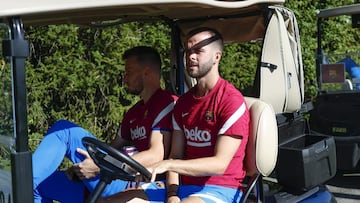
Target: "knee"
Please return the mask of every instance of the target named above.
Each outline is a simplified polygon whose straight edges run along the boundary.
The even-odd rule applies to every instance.
[[[79,126],[74,123],[68,120],[62,119],[57,121],[52,125],[52,128],[61,127],[77,127]]]
[[[67,129],[74,127],[79,127],[79,126],[72,122],[67,120],[61,119],[63,120],[59,120],[54,123],[51,127],[52,128],[49,128],[46,134],[48,134],[53,133],[53,132],[62,130]]]

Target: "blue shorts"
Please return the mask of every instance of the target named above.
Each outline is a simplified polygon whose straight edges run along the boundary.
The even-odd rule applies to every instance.
[[[185,199],[189,196],[196,196],[200,198],[207,203],[234,203],[239,202],[242,195],[241,191],[236,189],[213,185],[198,186],[194,185],[180,185],[178,191],[178,195],[181,200]],[[166,202],[166,192],[165,183],[162,181],[154,181],[156,182],[146,183],[141,186],[144,190],[151,203],[155,203]]]

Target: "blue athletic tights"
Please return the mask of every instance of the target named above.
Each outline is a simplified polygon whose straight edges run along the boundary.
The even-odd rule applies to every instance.
[[[32,156],[33,166],[34,196],[34,203],[43,203],[54,202],[51,200],[56,200],[64,203],[77,202],[84,202],[85,187],[90,192],[94,190],[99,181],[99,177],[97,177],[79,182],[69,180],[66,176],[65,171],[57,171],[65,156],[74,163],[80,163],[84,158],[82,155],[76,152],[77,147],[86,150],[82,143],[82,137],[94,137],[92,134],[77,125],[66,120],[59,120],[50,128],[42,141]],[[126,188],[127,182],[120,180],[113,180],[105,189],[102,196],[108,196],[124,190]]]

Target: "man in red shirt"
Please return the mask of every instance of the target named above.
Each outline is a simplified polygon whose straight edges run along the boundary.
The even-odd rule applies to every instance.
[[[128,49],[123,56],[125,63],[125,72],[124,81],[127,86],[128,92],[140,96],[141,100],[132,107],[125,115],[120,128],[118,132],[118,136],[111,142],[111,146],[120,150],[126,145],[132,145],[136,147],[139,152],[132,156],[136,161],[147,167],[167,157],[169,153],[172,128],[171,120],[173,107],[175,103],[176,97],[164,90],[160,88],[161,68],[161,61],[159,53],[154,48],[143,46]],[[96,137],[87,131],[79,126],[67,120],[59,120],[51,127],[33,155],[34,203],[47,202],[54,202],[51,200],[56,200],[64,203],[69,202],[84,202],[84,191],[85,187],[90,192],[94,190],[99,181],[99,169],[95,164],[85,149],[82,143],[82,137]],[[102,196],[108,196],[119,192],[127,188],[128,182],[120,180],[113,180],[105,189]],[[56,171],[65,156],[75,164],[66,171]],[[75,179],[79,181],[73,181],[69,179]]]
[[[223,41],[221,35],[215,30],[208,28],[199,28],[190,32],[186,38],[185,46],[186,58],[186,69],[189,75],[196,79],[197,83],[193,88],[179,98],[174,108],[173,117],[173,131],[170,157],[153,165],[148,169],[153,173],[152,181],[154,181],[157,174],[167,172],[166,190],[160,185],[153,182],[143,185],[143,190],[125,192],[103,199],[102,202],[125,202],[129,200],[133,202],[185,202],[198,203],[222,202],[227,203],[238,202],[242,195],[241,184],[246,174],[243,165],[244,155],[249,133],[249,125],[250,121],[248,109],[243,96],[232,84],[220,77],[218,68],[223,49]]]

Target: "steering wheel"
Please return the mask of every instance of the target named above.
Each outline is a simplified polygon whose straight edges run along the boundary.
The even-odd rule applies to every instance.
[[[143,176],[143,180],[148,181],[151,179],[151,173],[144,167],[128,155],[95,138],[89,137],[83,137],[82,141],[86,148],[89,154],[95,163],[99,166],[102,171],[101,172],[111,176],[112,179],[121,179],[127,181],[135,181],[135,179],[137,172]]]
[[[83,137],[82,142],[86,148],[90,156],[93,160],[100,168],[100,180],[93,192],[92,191],[90,195],[87,200],[87,203],[96,203],[98,198],[104,190],[107,184],[109,184],[112,180],[117,179],[121,179],[127,181],[136,181],[137,172],[141,174],[144,181],[148,182],[151,178],[151,173],[144,167],[128,155],[120,151],[97,139],[90,137]]]

